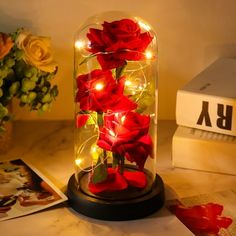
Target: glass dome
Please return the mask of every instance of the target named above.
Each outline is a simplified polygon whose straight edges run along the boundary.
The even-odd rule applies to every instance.
[[[152,192],[153,187],[157,180],[156,169],[157,135],[157,38],[151,26],[141,19],[122,12],[108,12],[90,18],[80,27],[75,36],[74,81],[75,113],[75,160],[76,172],[74,176],[76,188],[88,197],[98,202],[128,202],[143,198]],[[131,218],[140,218],[136,215]],[[100,218],[99,213],[96,218]],[[113,218],[109,215],[108,219]]]

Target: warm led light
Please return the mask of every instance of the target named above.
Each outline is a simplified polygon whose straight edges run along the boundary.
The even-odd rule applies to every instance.
[[[95,144],[93,144],[91,148],[91,151],[90,151],[94,162],[96,163],[99,157],[99,149],[97,145]]]
[[[138,21],[139,26],[144,29],[144,30],[149,31],[151,30],[150,26],[142,21]]]
[[[80,40],[78,40],[75,42],[75,46],[77,49],[81,49],[84,48],[85,44],[85,42]]]
[[[114,137],[116,136],[114,131],[110,130],[109,129],[109,134]]]
[[[92,154],[93,153],[96,153],[97,151],[97,147],[95,146],[94,145],[91,149]]]
[[[145,53],[145,57],[148,59],[152,59],[153,55],[151,51],[146,51]]]
[[[121,118],[121,124],[123,124],[125,120],[125,118],[127,117],[123,116]]]
[[[125,82],[125,86],[131,86],[132,82],[130,80],[126,80]]]
[[[104,88],[104,84],[102,83],[98,83],[95,85],[95,89],[98,91],[100,91]]]
[[[78,166],[82,163],[82,159],[80,158],[79,158],[75,160],[75,164]]]

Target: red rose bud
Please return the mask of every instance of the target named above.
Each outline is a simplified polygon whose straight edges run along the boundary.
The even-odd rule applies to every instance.
[[[209,204],[202,205],[198,205],[191,207],[186,207],[182,205],[179,205],[171,206],[171,209],[176,216],[195,234],[218,234],[220,228],[228,228],[231,224],[233,219],[226,217],[219,216],[221,215],[223,210],[223,206],[218,204],[212,203],[207,203]]]
[[[135,162],[140,169],[142,170],[146,161],[147,157],[152,155],[153,145],[150,135],[148,133],[150,121],[150,117],[146,115],[141,115],[135,112],[125,112],[123,113],[114,113],[108,114],[104,116],[104,126],[100,129],[100,133],[97,145],[106,150],[111,151],[118,154],[123,156],[131,162]]]
[[[87,36],[90,41],[90,47],[88,50],[93,53],[98,53],[97,58],[103,70],[107,70],[119,67],[125,65],[126,60],[136,61],[144,59],[144,52],[153,39],[149,32],[141,33],[141,29],[137,23],[129,19],[123,19],[119,21],[114,21],[110,23],[104,22],[102,30],[96,29],[91,28]]]
[[[121,77],[118,82],[113,78],[111,71],[93,70],[91,73],[83,75],[78,76],[77,80],[77,84],[78,90],[76,96],[76,102],[80,103],[80,110],[86,110],[100,112],[106,112],[110,110],[117,112],[131,110],[135,109],[138,106],[126,96],[123,95],[124,85],[124,81]]]

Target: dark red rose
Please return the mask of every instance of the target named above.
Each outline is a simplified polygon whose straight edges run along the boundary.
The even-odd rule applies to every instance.
[[[208,234],[215,234],[217,235],[221,227],[222,228],[227,228],[231,225],[232,221],[232,219],[230,218],[221,216],[223,210],[223,206],[218,204],[212,203],[208,203],[208,204],[192,206],[193,207],[186,207],[182,205],[177,205],[171,206],[171,209],[176,216],[196,235],[202,235],[203,233]]]
[[[123,156],[131,162],[135,162],[142,171],[146,160],[149,155],[152,156],[152,150],[153,146],[151,138],[148,133],[150,121],[150,117],[146,115],[142,115],[138,113],[129,111],[131,112],[106,114],[104,117],[104,126],[100,128],[100,133],[97,145],[106,150],[116,153]]]
[[[83,110],[102,112],[106,112],[110,110],[118,112],[123,111],[132,110],[136,108],[138,105],[131,101],[127,96],[123,95],[124,85],[124,78],[120,78],[118,82],[113,78],[111,71],[93,70],[91,73],[83,75],[78,76],[77,81],[77,86],[78,90],[76,96],[76,102],[80,102],[80,109]]]
[[[144,52],[152,40],[153,37],[147,32],[141,33],[141,30],[138,24],[132,20],[128,19],[123,19],[118,21],[114,21],[110,23],[106,22],[102,24],[103,28],[102,30],[91,28],[87,36],[90,41],[90,46],[88,50],[93,53],[98,53],[97,58],[103,70],[104,69],[111,69],[119,67],[124,65],[127,60],[135,61],[144,59]]]
[[[123,176],[119,173],[118,169],[110,168],[107,169],[108,175],[106,180],[101,183],[94,184],[91,180],[88,186],[89,187],[89,191],[95,194],[97,194],[103,192],[109,192],[120,191],[125,189],[129,186],[135,187],[138,188],[142,188],[146,187],[147,182],[146,177],[144,173],[139,171],[124,171]]]

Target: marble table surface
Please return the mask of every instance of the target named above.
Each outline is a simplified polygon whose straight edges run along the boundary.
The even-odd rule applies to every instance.
[[[146,218],[132,221],[113,222],[97,220],[86,217],[73,211],[66,202],[50,208],[27,216],[0,222],[0,235],[15,236],[73,236],[104,236],[108,235],[117,236],[132,236],[161,235],[169,236],[178,235],[194,235],[168,211],[165,207],[158,212]],[[65,191],[68,179],[74,173],[73,138],[73,121],[18,121],[14,123],[14,131],[11,148],[6,154],[0,156],[0,161],[20,157],[31,163],[52,181],[57,186],[62,190]],[[172,136],[176,128],[175,121],[159,121],[157,173],[162,177],[165,184],[166,195],[168,199],[179,197],[186,197],[194,195],[224,190],[236,187],[236,176],[218,174],[191,170],[177,168],[173,168],[171,164],[171,144]]]

